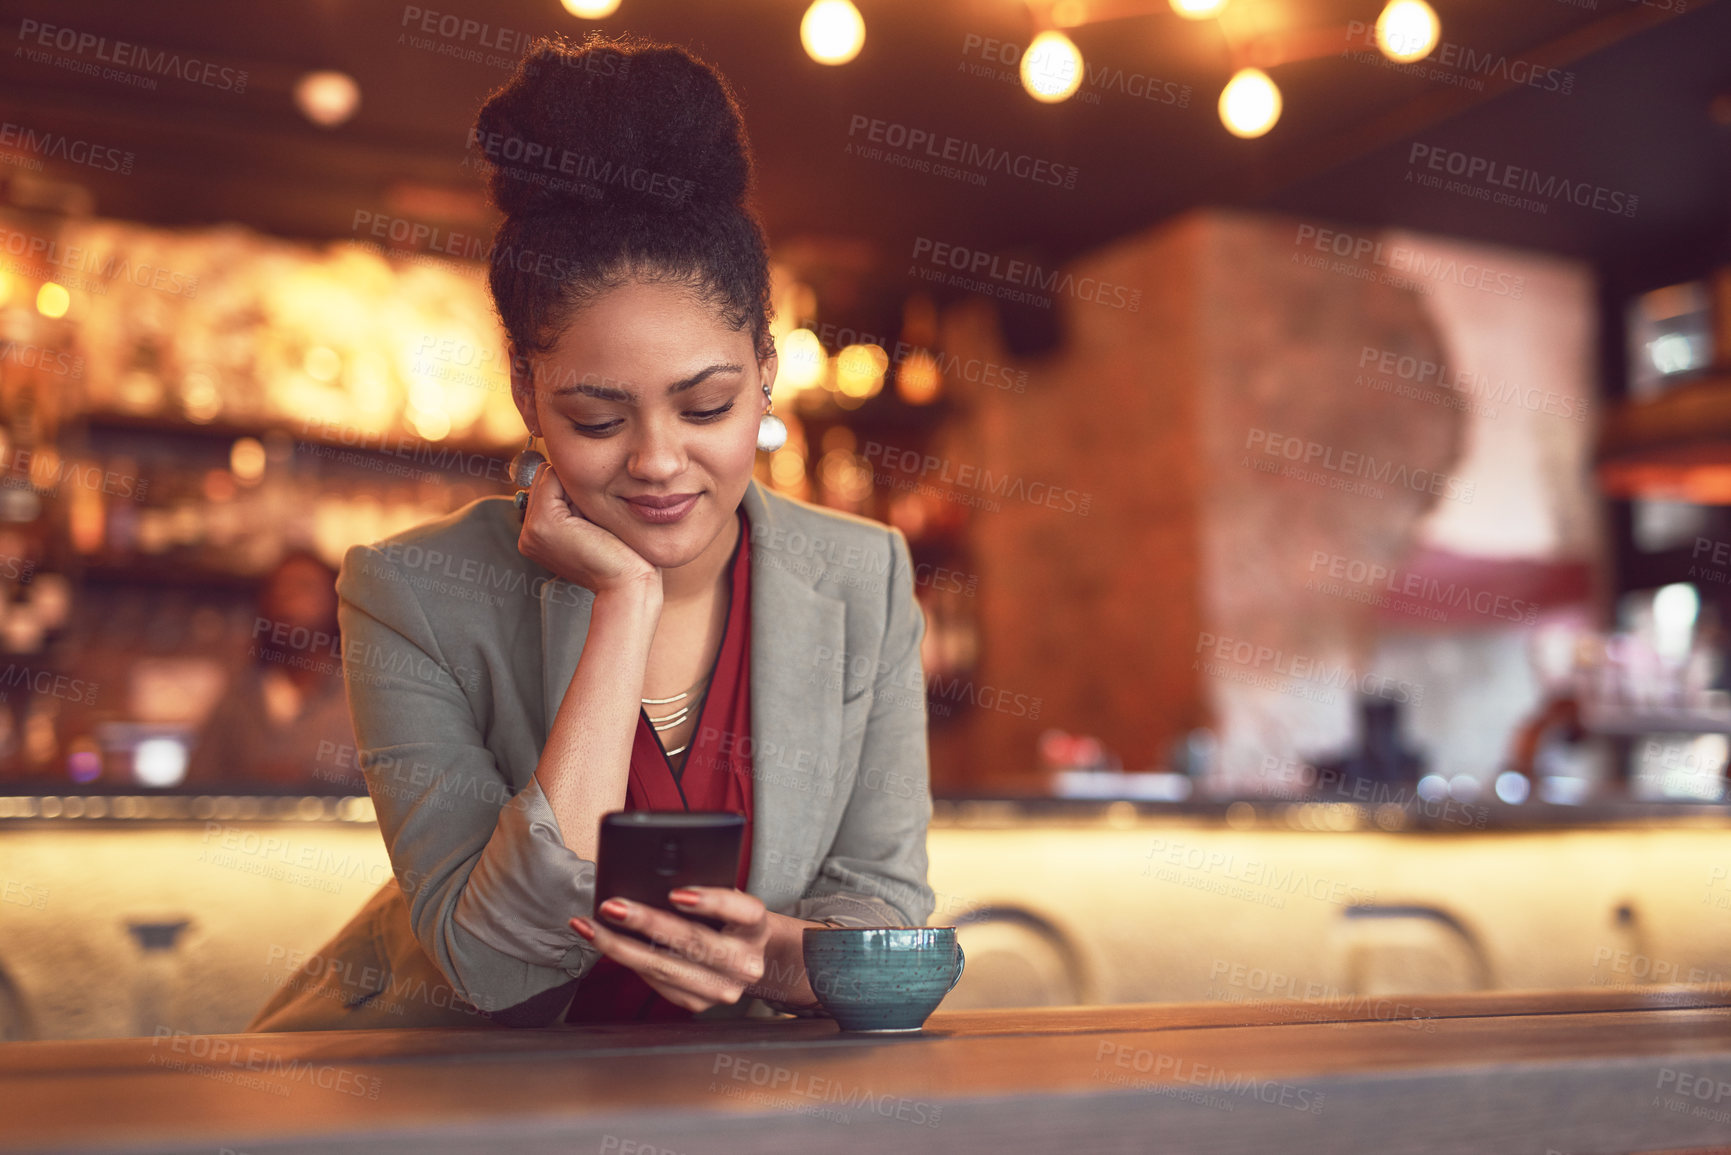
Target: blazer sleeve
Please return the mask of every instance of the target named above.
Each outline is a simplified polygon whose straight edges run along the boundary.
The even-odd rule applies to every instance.
[[[890,559],[887,576],[885,625],[857,771],[837,833],[811,884],[794,908],[794,917],[846,926],[925,925],[936,903],[928,882],[927,829],[931,816],[925,687],[921,648],[926,622],[914,592],[912,557],[902,532],[888,528]]]
[[[356,545],[347,552],[337,584],[345,682],[361,766],[416,939],[462,999],[512,1025],[543,1025],[561,1017],[575,985],[601,955],[569,927],[569,918],[592,913],[594,867],[565,846],[550,806],[535,780],[515,793],[486,743],[477,716],[484,671],[451,664],[410,582],[391,557],[377,547]]]

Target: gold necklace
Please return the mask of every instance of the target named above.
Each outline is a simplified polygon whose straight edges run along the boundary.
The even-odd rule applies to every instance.
[[[691,706],[688,702],[672,713],[658,718],[645,713],[651,722],[653,730],[659,734],[678,726],[687,719]],[[708,680],[709,675],[705,674],[686,691],[670,697],[657,699],[647,698],[640,699],[644,705],[667,705],[689,699],[694,691]],[[670,757],[681,753],[689,746],[689,741],[677,749],[664,751]]]

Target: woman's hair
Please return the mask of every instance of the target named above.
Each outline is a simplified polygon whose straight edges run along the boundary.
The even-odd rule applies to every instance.
[[[528,49],[511,80],[490,96],[478,114],[470,142],[486,156],[491,197],[505,216],[493,242],[488,283],[516,359],[548,351],[576,310],[633,278],[679,284],[718,311],[725,324],[739,331],[749,325],[756,355],[763,359],[773,350],[767,246],[762,229],[747,201],[754,169],[740,109],[728,83],[715,69],[682,48],[627,36],[611,42],[594,32],[578,47],[562,36],[540,37]]]

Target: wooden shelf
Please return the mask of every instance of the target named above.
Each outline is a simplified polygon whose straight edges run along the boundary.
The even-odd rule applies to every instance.
[[[1624,498],[1644,497],[1689,501],[1701,504],[1731,504],[1731,373],[1719,371],[1703,375],[1652,398],[1626,401],[1607,412],[1600,429],[1594,466],[1600,487],[1608,496]]]
[[[381,457],[400,456],[387,450],[346,443],[340,439],[318,436],[299,431],[290,422],[271,422],[245,425],[220,422],[197,424],[172,418],[101,411],[86,414],[78,423],[95,433],[127,433],[195,438],[214,441],[230,441],[243,437],[263,438],[272,433],[284,433],[300,442]],[[496,446],[472,442],[444,441],[435,442],[418,439],[409,434],[399,432],[385,435],[386,445],[404,441],[426,446],[434,453],[452,452],[465,455],[477,455],[507,462],[516,452],[517,446]],[[428,469],[439,469],[437,465],[427,465]]]

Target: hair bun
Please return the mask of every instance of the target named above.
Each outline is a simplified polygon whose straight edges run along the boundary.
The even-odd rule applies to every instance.
[[[612,42],[595,33],[579,48],[562,36],[542,37],[530,46],[512,79],[490,96],[479,113],[469,144],[486,159],[490,192],[496,205],[509,215],[619,207],[666,211],[698,205],[743,207],[751,181],[752,163],[737,102],[720,73],[679,46],[657,45],[628,36]]]

